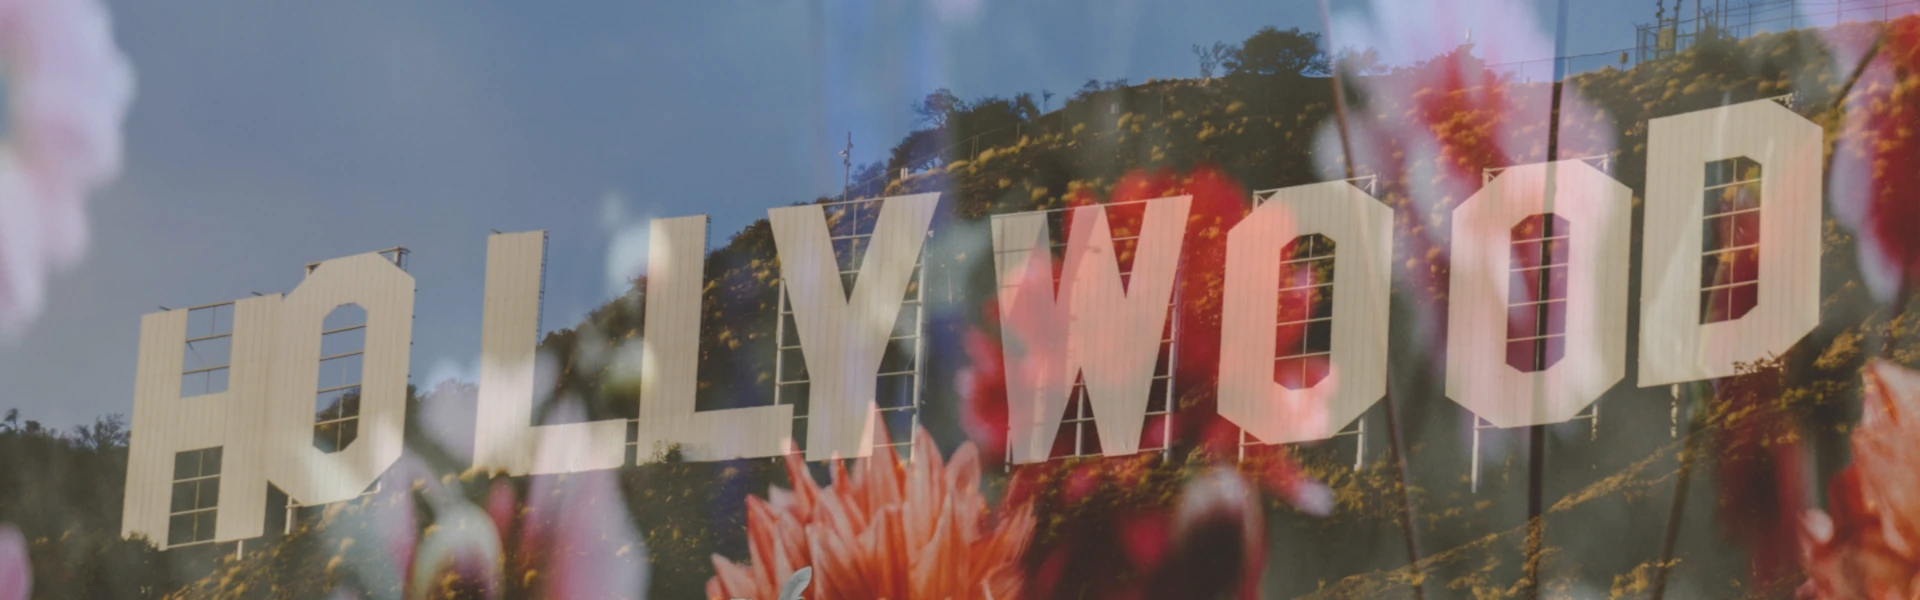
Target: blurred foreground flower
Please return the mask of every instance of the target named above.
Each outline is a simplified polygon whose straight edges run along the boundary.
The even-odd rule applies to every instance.
[[[1148,598],[1216,598],[1233,595],[1242,598],[1257,598],[1265,548],[1263,509],[1255,489],[1232,469],[1216,467],[1186,486],[1174,511],[1163,562],[1152,574]]]
[[[22,534],[12,524],[0,524],[0,600],[25,600],[30,597],[32,579],[28,548]]]
[[[1371,10],[1335,20],[1330,42],[1337,47],[1376,48],[1389,61],[1408,65],[1380,75],[1340,72],[1341,84],[1352,90],[1348,106],[1323,125],[1314,154],[1322,173],[1334,176],[1379,176],[1377,196],[1395,210],[1395,276],[1409,289],[1419,331],[1436,333],[1445,326],[1452,243],[1505,244],[1511,237],[1506,227],[1461,237],[1452,234],[1453,211],[1482,188],[1489,170],[1548,161],[1550,145],[1556,160],[1607,155],[1614,151],[1615,135],[1610,115],[1584,99],[1576,79],[1569,78],[1556,95],[1553,62],[1533,59],[1554,55],[1553,32],[1539,28],[1533,3],[1516,0],[1373,0],[1365,3]],[[1495,26],[1499,34],[1473,39],[1473,26]]]
[[[995,341],[978,327],[965,332],[962,343],[970,364],[956,375],[956,386],[962,402],[960,417],[962,427],[972,439],[989,449],[1006,448],[1008,423],[1007,374],[1002,351]],[[989,327],[1000,326],[996,301],[987,301],[984,310]],[[1004,452],[999,455],[985,457],[987,464],[998,465],[1004,461]]]
[[[405,598],[493,598],[526,596],[564,598],[644,598],[649,584],[648,552],[635,529],[611,473],[598,471],[561,476],[537,475],[524,482],[524,489],[508,478],[494,479],[480,505],[468,501],[456,490],[428,480],[424,487],[373,507],[351,531],[361,531],[381,544],[372,556],[383,562],[358,567],[373,571],[389,566],[401,572]],[[411,515],[417,511],[431,518],[421,530]]]
[[[1832,195],[1835,215],[1860,237],[1858,248],[1863,279],[1881,301],[1889,300],[1904,287],[1920,281],[1920,237],[1912,234],[1920,222],[1920,135],[1914,124],[1920,121],[1920,15],[1909,15],[1889,22],[1879,51],[1851,90],[1833,152]]]
[[[501,573],[502,551],[497,531],[487,514],[472,505],[460,500],[430,503],[435,514],[434,523],[423,535],[417,552],[412,558],[415,567],[407,586],[409,598],[460,598],[489,599],[501,597],[504,586]]]
[[[0,2],[0,75],[8,90],[6,136],[0,140],[0,335],[18,330],[40,309],[47,271],[74,263],[84,252],[87,236],[84,205],[88,191],[118,174],[121,156],[121,126],[132,96],[133,82],[130,67],[112,41],[109,15],[95,0],[4,0]]]
[[[1920,594],[1920,447],[1914,442],[1920,439],[1920,373],[1877,359],[1865,369],[1866,382],[1861,421],[1852,436],[1853,463],[1836,475],[1829,488],[1829,512],[1808,511],[1803,528],[1804,562],[1809,578],[1798,592],[1805,599],[1869,598],[1913,598]]]
[[[794,490],[770,489],[769,498],[747,497],[750,563],[739,565],[719,555],[713,557],[716,573],[707,586],[708,598],[775,598],[782,584],[800,568],[812,566],[812,582],[804,597],[844,600],[885,599],[1016,599],[1021,582],[1015,561],[1026,547],[1034,523],[1030,512],[1023,509],[1002,515],[998,523],[989,523],[986,502],[978,488],[981,473],[978,454],[971,442],[963,445],[945,462],[925,430],[917,430],[913,463],[904,465],[893,451],[856,461],[850,474],[844,461],[833,464],[831,485],[818,487],[798,454],[788,454],[787,465]]]
[[[644,598],[651,577],[647,547],[635,528],[612,474],[602,471],[565,475],[532,477],[523,500],[515,502],[510,484],[497,481],[488,500],[488,509],[500,533],[501,547],[514,549],[507,562],[514,590],[537,597],[568,598]]]

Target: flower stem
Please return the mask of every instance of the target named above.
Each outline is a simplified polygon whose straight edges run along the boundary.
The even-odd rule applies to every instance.
[[[1691,473],[1691,456],[1699,428],[1699,420],[1689,415],[1686,435],[1682,439],[1682,445],[1678,453],[1678,470],[1675,490],[1666,523],[1659,562],[1655,566],[1656,571],[1650,597],[1654,600],[1661,600],[1664,594],[1679,532],[1679,523],[1684,511]],[[1695,395],[1691,385],[1685,385],[1689,407]]]
[[[1421,571],[1422,557],[1418,545],[1414,528],[1415,524],[1410,491],[1408,487],[1408,469],[1397,411],[1390,393],[1386,403],[1391,459],[1395,468],[1400,499],[1400,508],[1403,533],[1413,584],[1414,595],[1417,600],[1425,600],[1424,587],[1424,577]]]
[[[1413,590],[1416,600],[1425,600],[1423,575],[1421,571],[1422,555],[1418,546],[1409,484],[1408,469],[1398,412],[1391,391],[1385,400],[1391,461],[1394,467],[1399,493],[1402,531],[1413,583]],[[1348,127],[1345,94],[1345,84],[1340,66],[1335,64],[1331,70],[1330,80],[1333,90],[1335,114],[1341,145],[1344,174],[1349,181],[1356,177]],[[1319,0],[1323,31],[1332,32],[1329,0]]]

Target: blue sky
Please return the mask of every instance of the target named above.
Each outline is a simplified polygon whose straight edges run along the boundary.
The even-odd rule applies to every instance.
[[[0,343],[0,410],[18,406],[25,417],[64,427],[108,413],[130,413],[139,317],[146,312],[292,290],[309,262],[401,245],[409,247],[418,287],[412,370],[417,385],[470,368],[478,352],[485,246],[488,230],[550,232],[545,327],[564,328],[613,295],[625,263],[618,234],[655,217],[709,214],[713,246],[775,207],[837,192],[842,174],[838,149],[851,131],[856,163],[877,160],[915,124],[909,103],[936,87],[949,87],[964,98],[1055,90],[1054,106],[1088,79],[1194,77],[1190,44],[1240,40],[1264,25],[1320,30],[1320,12],[1314,1],[943,0],[929,3],[732,0],[705,2],[235,2],[113,0],[116,37],[136,69],[138,89],[126,129],[126,172],[91,201],[92,244],[86,261],[49,281],[49,306],[19,339]],[[1630,47],[1634,22],[1651,20],[1653,0],[1576,2],[1567,49],[1579,54]],[[1499,37],[1515,15],[1467,13],[1460,20],[1480,41]],[[1534,34],[1551,36],[1554,1],[1535,0]],[[1364,19],[1374,8],[1337,0],[1335,14]]]

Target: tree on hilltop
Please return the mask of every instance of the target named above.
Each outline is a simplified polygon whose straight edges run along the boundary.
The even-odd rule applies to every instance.
[[[1296,27],[1283,31],[1270,26],[1261,29],[1246,39],[1239,48],[1231,52],[1222,65],[1232,74],[1273,75],[1326,75],[1331,73],[1331,61],[1321,45],[1322,34],[1317,32],[1304,32]]]
[[[934,91],[912,106],[913,110],[923,124],[935,129],[943,128],[951,116],[967,110],[967,104],[949,89],[943,87]]]

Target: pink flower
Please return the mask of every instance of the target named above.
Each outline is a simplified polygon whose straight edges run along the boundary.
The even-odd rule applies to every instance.
[[[973,444],[964,444],[945,462],[924,429],[916,433],[914,462],[904,465],[895,453],[884,452],[856,461],[850,474],[845,462],[834,463],[830,486],[817,486],[798,454],[789,454],[787,465],[794,490],[772,489],[767,499],[747,498],[749,562],[741,565],[717,554],[713,557],[716,573],[707,586],[708,598],[773,598],[798,569],[812,566],[812,581],[802,597],[842,600],[989,599],[1016,598],[1022,581],[1016,562],[1026,547],[1034,523],[1030,512],[1022,509],[991,523],[979,488],[980,462]]]
[[[613,474],[605,470],[560,476],[535,476],[528,486],[528,492],[519,519],[517,564],[534,578],[529,591],[540,597],[561,598],[623,598],[645,594],[649,580],[648,550],[633,525]],[[502,527],[503,534],[511,530]]]
[[[46,272],[75,262],[85,250],[87,236],[84,206],[87,192],[118,174],[121,152],[120,128],[133,93],[131,69],[113,42],[107,12],[94,0],[2,0],[0,4],[0,73],[9,88],[7,135],[0,142],[0,334],[19,329],[40,309]]]
[[[0,600],[25,600],[31,597],[32,577],[27,544],[19,530],[10,524],[0,524]]]
[[[617,598],[644,597],[649,581],[648,553],[629,517],[612,472],[598,471],[577,474],[533,476],[526,484],[524,496],[510,480],[494,480],[483,503],[477,506],[431,483],[418,494],[432,520],[413,547],[412,523],[405,519],[389,519],[374,525],[401,530],[391,535],[400,547],[389,555],[411,566],[405,589],[408,598],[496,598],[521,594],[559,598]],[[407,502],[393,506],[409,514],[417,507]]]
[[[505,478],[472,482],[488,492],[479,503],[471,502],[458,489],[465,484],[436,480],[416,458],[408,457],[385,476],[389,491],[376,497],[351,520],[324,525],[327,535],[373,541],[375,562],[351,567],[375,590],[387,589],[377,583],[391,580],[402,598],[497,598],[524,595],[561,598],[644,598],[649,581],[649,554],[629,516],[614,471],[534,476],[521,483]]]
[[[1799,589],[1800,598],[1910,598],[1920,595],[1920,447],[1913,442],[1920,437],[1920,373],[1878,360],[1867,366],[1862,420],[1851,437],[1854,462],[1838,474],[1829,486],[1829,512],[1809,510],[1803,524],[1803,563],[1810,579]]]

